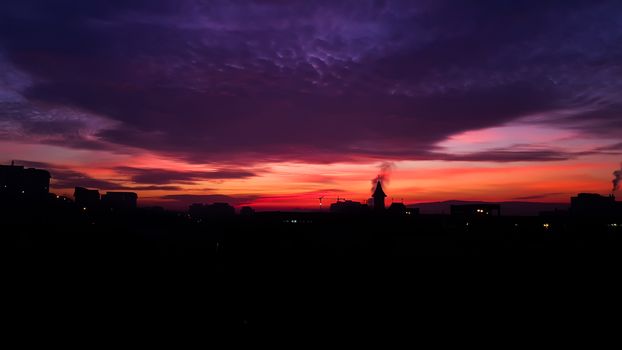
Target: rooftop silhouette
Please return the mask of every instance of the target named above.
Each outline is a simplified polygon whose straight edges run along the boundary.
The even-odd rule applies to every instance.
[[[51,173],[42,169],[28,169],[12,165],[0,167],[0,186],[6,189],[0,197],[0,213],[9,239],[15,242],[15,253],[53,261],[59,256],[77,259],[105,259],[111,256],[127,259],[170,258],[201,262],[199,266],[219,266],[233,263],[242,266],[259,266],[268,259],[294,259],[307,268],[312,268],[310,261],[318,258],[374,260],[424,256],[549,257],[585,255],[614,256],[622,249],[622,204],[612,195],[581,193],[571,198],[569,205],[551,210],[549,206],[538,215],[514,215],[512,206],[518,203],[448,202],[445,214],[428,214],[425,205],[411,205],[393,201],[387,210],[383,204],[387,194],[381,180],[377,181],[371,201],[373,209],[368,204],[341,198],[330,204],[330,211],[255,211],[251,206],[243,206],[238,212],[231,204],[219,201],[191,204],[186,211],[170,211],[160,207],[140,207],[136,193],[108,191],[102,196],[98,190],[75,186],[74,199],[48,192]],[[39,194],[25,197],[21,191]]]
[[[382,188],[382,183],[380,179],[378,179],[376,183],[374,191],[372,195],[373,201],[373,206],[375,211],[383,211],[385,208],[385,199],[387,196],[384,192]]]
[[[45,170],[30,168],[26,168],[22,166],[16,166],[12,161],[12,165],[0,165],[0,196],[9,199],[30,199],[34,200],[46,197],[49,192],[50,180],[50,173]]]

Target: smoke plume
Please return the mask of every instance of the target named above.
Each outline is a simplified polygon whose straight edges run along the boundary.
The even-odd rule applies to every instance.
[[[377,182],[380,181],[384,187],[390,182],[390,176],[396,165],[392,162],[384,162],[380,164],[378,174],[376,177],[371,180],[372,185],[371,192],[373,194],[376,188]]]
[[[612,181],[613,186],[612,191],[613,192],[619,190],[621,181],[622,181],[622,164],[621,162],[620,169],[613,172],[614,179]]]

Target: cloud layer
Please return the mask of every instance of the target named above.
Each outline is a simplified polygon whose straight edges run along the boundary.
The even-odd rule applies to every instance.
[[[620,135],[622,103],[620,95],[622,66],[622,5],[616,1],[351,1],[209,1],[189,0],[115,1],[63,1],[9,0],[0,8],[0,82],[0,134],[7,138],[63,145],[80,149],[143,149],[198,163],[223,162],[248,164],[269,161],[333,162],[366,159],[406,159],[553,160],[564,158],[547,149],[535,152],[490,150],[470,156],[445,154],[436,144],[454,134],[523,120],[574,129],[588,135]]]

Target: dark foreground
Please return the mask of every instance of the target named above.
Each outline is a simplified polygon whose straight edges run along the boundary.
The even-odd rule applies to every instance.
[[[359,216],[338,216],[326,214],[259,213],[253,216],[195,221],[182,214],[145,210],[122,213],[85,213],[75,209],[3,207],[2,224],[2,253],[6,260],[6,298],[12,325],[18,330],[53,330],[56,336],[98,333],[105,329],[112,334],[148,334],[151,340],[162,338],[174,330],[195,334],[224,329],[239,335],[301,332],[353,332],[359,337],[382,329],[441,334],[468,337],[515,330],[508,324],[528,316],[533,332],[551,332],[550,323],[573,322],[583,313],[614,308],[606,297],[619,278],[622,229],[614,219],[511,217],[470,219],[445,216],[396,217],[379,215]],[[584,299],[576,299],[575,293],[580,289],[598,290],[600,297],[583,295]]]

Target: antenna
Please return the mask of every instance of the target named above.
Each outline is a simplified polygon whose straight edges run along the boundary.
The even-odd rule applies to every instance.
[[[318,198],[319,200],[320,211],[322,210],[323,206],[322,200],[324,197],[325,196],[321,196]]]

